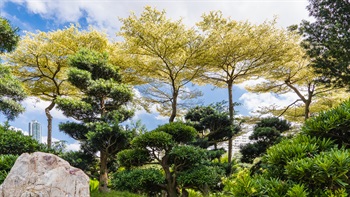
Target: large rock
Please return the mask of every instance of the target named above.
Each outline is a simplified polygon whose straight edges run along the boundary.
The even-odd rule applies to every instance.
[[[31,154],[25,153],[18,158],[4,182],[0,187],[0,197],[86,197],[90,196],[89,191],[89,178],[82,170],[70,166],[68,162],[52,154],[36,152]]]

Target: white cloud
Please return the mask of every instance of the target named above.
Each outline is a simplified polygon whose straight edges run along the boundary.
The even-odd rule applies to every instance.
[[[278,95],[278,96],[271,93],[262,93],[260,94],[248,92],[242,95],[239,99],[239,100],[243,102],[244,107],[248,109],[249,110],[251,115],[257,115],[253,112],[257,110],[261,107],[267,107],[272,105],[281,106],[286,106],[292,103],[299,98],[298,97],[297,95],[291,92],[282,95]]]
[[[272,19],[275,15],[279,16],[279,25],[285,27],[294,24],[300,23],[302,19],[308,19],[308,13],[305,8],[307,5],[307,0],[283,1],[267,1],[263,0],[259,1],[186,1],[179,0],[171,1],[115,1],[111,0],[107,1],[89,0],[90,1],[72,0],[59,0],[55,1],[39,0],[34,1],[30,0],[8,0],[22,5],[24,1],[28,10],[33,13],[40,14],[42,17],[54,19],[57,23],[74,22],[78,22],[80,18],[85,17],[88,23],[99,29],[107,31],[109,35],[114,36],[119,29],[121,24],[117,17],[125,18],[130,15],[130,12],[133,11],[137,14],[141,13],[144,7],[148,5],[156,8],[159,10],[165,9],[168,17],[177,20],[183,17],[183,22],[187,25],[192,26],[199,21],[202,14],[214,10],[221,10],[226,18],[229,16],[235,20],[248,20],[256,23],[260,23],[268,19]]]
[[[16,131],[20,131],[21,132],[25,135],[27,136],[30,134],[28,132],[23,130],[23,129],[12,126],[8,127],[12,130]]]
[[[79,142],[77,141],[75,141],[75,142],[71,144],[67,144],[66,149],[66,151],[79,151],[81,146]]]
[[[42,136],[42,140],[41,143],[46,144],[47,144],[47,136]],[[60,140],[56,138],[52,138],[52,142],[59,142]]]
[[[78,141],[74,141],[76,142],[70,144],[66,144],[66,146],[65,151],[76,151],[80,150],[80,143]],[[42,142],[43,144],[47,144],[47,136],[42,136]],[[57,142],[62,141],[56,138],[52,138],[52,142]]]

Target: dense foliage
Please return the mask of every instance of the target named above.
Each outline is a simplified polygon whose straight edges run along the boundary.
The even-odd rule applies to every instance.
[[[348,118],[340,118],[343,117],[350,117],[350,99],[334,109],[323,113],[322,114],[307,121],[303,127],[301,133],[291,139],[285,139],[268,149],[260,164],[260,169],[256,171],[250,170],[245,170],[240,172],[234,177],[226,181],[225,191],[235,196],[251,196],[272,195],[271,190],[280,196],[347,196],[350,192],[349,184],[350,184],[349,174],[350,160],[350,153],[347,144],[347,138],[339,135],[343,135],[347,130],[341,125],[348,125]]]
[[[350,31],[349,33],[350,25],[350,2],[346,0],[309,0],[309,4],[307,8],[309,10],[309,14],[316,19],[314,22],[303,21],[301,25],[301,29],[305,37],[305,40],[303,44],[310,56],[313,60],[312,64],[316,71],[322,74],[322,81],[327,84],[331,83],[332,85],[349,87],[350,77],[349,64],[350,66],[350,57],[349,53],[350,47]]]
[[[0,54],[7,52],[10,52],[15,49],[16,46],[19,40],[19,36],[18,33],[19,29],[17,28],[13,28],[8,20],[2,17],[0,17]]]
[[[279,142],[282,138],[282,133],[290,129],[290,124],[286,120],[282,120],[278,118],[274,117],[264,118],[255,124],[253,132],[249,137],[249,139],[254,141],[253,143],[249,143],[245,145],[240,148],[240,153],[242,154],[241,161],[247,163],[251,163],[255,158],[260,156],[266,152],[267,148]]]
[[[22,132],[10,129],[5,123],[6,126],[0,125],[0,184],[2,183],[11,169],[15,162],[18,156],[24,153],[31,153],[37,151],[48,151],[44,145],[38,143],[36,140],[29,136],[25,136]]]
[[[8,154],[6,155],[0,155],[0,186],[5,179],[15,162],[18,157],[19,156],[15,155]]]
[[[43,145],[38,143],[36,140],[29,136],[25,136],[22,132],[12,130],[5,126],[0,125],[0,155],[4,155],[8,154],[19,155],[26,152],[29,153],[37,151],[44,150],[44,146]]]
[[[59,108],[67,116],[82,122],[72,122],[62,123],[59,125],[60,129],[69,135],[85,144],[84,148],[90,148],[90,151],[100,151],[100,179],[100,191],[107,191],[108,179],[108,160],[118,152],[128,146],[129,140],[133,134],[123,128],[118,124],[129,118],[133,114],[125,107],[131,99],[132,95],[131,90],[127,85],[123,84],[117,66],[110,64],[107,54],[86,49],[82,49],[77,54],[70,56],[69,60],[71,68],[68,74],[68,81],[79,90],[82,96],[80,99],[66,98],[57,98],[56,102]]]
[[[180,195],[179,189],[182,189],[182,195],[186,196],[187,192],[186,189],[190,188],[201,191],[204,195],[208,195],[210,190],[217,190],[217,184],[221,182],[221,178],[225,173],[225,166],[220,163],[213,163],[212,161],[216,155],[211,153],[216,151],[209,151],[196,146],[186,145],[194,139],[197,134],[195,129],[180,122],[175,122],[160,126],[154,130],[143,134],[133,139],[131,143],[133,149],[125,150],[118,153],[117,157],[119,164],[127,167],[127,171],[117,172],[112,180],[115,188],[123,182],[128,184],[131,180],[130,178],[139,175],[140,177],[132,179],[134,183],[128,186],[124,186],[123,189],[130,191],[145,193],[153,193],[152,187],[156,191],[165,190],[169,196],[176,196]],[[147,164],[151,164],[158,167],[158,169],[149,168]],[[143,165],[145,169],[138,169],[134,167]],[[221,155],[224,152],[219,151]],[[135,184],[140,187],[135,187]]]
[[[199,146],[203,148],[207,148],[214,145],[214,149],[217,149],[217,143],[227,141],[240,131],[239,125],[233,125],[230,120],[229,114],[226,108],[225,103],[217,103],[206,106],[197,106],[188,110],[188,111],[185,115],[185,120],[187,120],[189,125],[193,126],[198,132],[196,139],[193,143],[193,145]]]
[[[20,81],[13,76],[11,72],[11,68],[9,66],[5,66],[2,61],[0,57],[0,111],[5,115],[8,120],[12,120],[16,117],[21,113],[24,112],[24,108],[18,103],[26,97],[24,90],[21,85]],[[15,49],[19,40],[18,28],[14,28],[10,25],[9,21],[4,18],[0,17],[0,55],[6,52],[10,52]]]

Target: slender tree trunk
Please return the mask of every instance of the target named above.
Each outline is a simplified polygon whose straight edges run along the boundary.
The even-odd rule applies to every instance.
[[[177,101],[178,93],[175,89],[173,95],[172,109],[172,111],[171,115],[169,119],[169,122],[174,122],[175,118],[177,114]]]
[[[161,164],[165,174],[166,178],[166,186],[168,197],[178,197],[177,187],[176,180],[173,179],[173,176],[170,170],[168,163],[168,156],[164,156],[162,159]]]
[[[209,187],[206,183],[204,186],[200,188],[200,190],[202,193],[204,197],[210,196],[209,195]]]
[[[189,196],[189,192],[184,188],[182,190],[182,197],[188,197]]]
[[[311,101],[309,100],[305,103],[304,118],[306,121],[310,116],[310,109]]]
[[[47,119],[48,124],[47,127],[48,131],[47,132],[47,146],[50,150],[52,142],[52,114],[51,116],[50,111],[54,108],[55,104],[55,101],[52,101],[50,105],[46,108],[45,107],[45,112]]]
[[[234,109],[233,100],[233,96],[232,92],[233,86],[232,82],[229,82],[228,85],[229,104],[229,110],[230,122],[233,126],[234,122],[233,122],[234,120]],[[228,142],[228,162],[230,166],[232,162],[232,138],[231,136]]]
[[[104,151],[100,151],[100,178],[99,183],[100,181],[99,187],[99,191],[102,192],[107,192],[109,191],[107,187],[108,185],[108,176],[107,159],[107,153]]]

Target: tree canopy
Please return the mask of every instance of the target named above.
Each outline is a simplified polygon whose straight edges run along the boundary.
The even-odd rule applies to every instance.
[[[69,67],[67,57],[72,54],[76,53],[80,47],[84,47],[96,50],[98,51],[107,50],[108,42],[107,36],[95,30],[87,31],[80,31],[77,27],[73,25],[64,29],[50,32],[40,32],[32,33],[28,32],[20,41],[17,48],[11,54],[7,55],[7,59],[13,66],[15,75],[21,79],[30,95],[51,102],[50,104],[45,110],[48,122],[48,136],[47,143],[49,148],[51,146],[52,136],[52,116],[49,112],[55,107],[55,101],[58,96],[74,96],[76,93],[75,89],[67,80],[67,71]]]
[[[312,59],[312,65],[318,73],[321,73],[323,77],[321,81],[328,85],[341,86],[350,87],[350,72],[349,68],[350,62],[350,31],[349,33],[350,25],[349,23],[350,19],[350,2],[346,0],[309,0],[309,5],[306,7],[309,11],[309,15],[315,18],[315,22],[303,21],[301,25],[301,31],[305,37],[303,45]]]
[[[17,45],[18,41],[19,41],[19,37],[18,33],[19,29],[17,28],[12,27],[9,21],[6,19],[2,17],[0,17],[0,54],[13,51]]]
[[[123,24],[120,34],[125,40],[125,48],[130,55],[134,58],[134,64],[130,67],[139,78],[143,80],[144,84],[138,88],[143,94],[147,102],[157,105],[157,109],[161,115],[170,115],[169,121],[173,122],[175,118],[182,108],[187,106],[185,102],[201,95],[200,92],[188,89],[188,85],[192,82],[194,78],[198,77],[202,67],[197,62],[202,58],[206,47],[200,35],[193,29],[189,29],[183,24],[181,20],[175,21],[166,18],[166,11],[159,11],[147,6],[139,18],[133,13],[127,18],[121,20]]]
[[[240,125],[233,125],[230,121],[229,115],[227,109],[227,105],[225,108],[225,103],[219,102],[220,103],[213,104],[206,106],[197,106],[193,108],[189,109],[185,116],[185,120],[187,120],[188,124],[193,126],[198,132],[196,140],[193,144],[199,146],[203,148],[207,148],[210,146],[214,145],[214,149],[217,149],[217,143],[227,141],[240,131]]]
[[[12,75],[11,68],[7,66],[0,62],[0,111],[5,115],[8,120],[12,120],[21,113],[24,112],[24,109],[19,102],[23,100],[26,96],[23,88],[20,82],[17,78]],[[7,52],[10,52],[15,49],[16,46],[19,39],[19,35],[17,33],[19,28],[14,28],[10,25],[9,21],[4,18],[0,17],[0,55]]]
[[[208,14],[203,14],[202,19],[197,25],[203,32],[210,47],[205,55],[206,57],[205,69],[202,75],[203,78],[198,83],[205,81],[219,87],[225,87],[228,91],[229,113],[231,122],[233,123],[234,117],[233,85],[252,78],[252,77],[257,76],[263,66],[268,66],[279,61],[294,44],[293,36],[286,31],[275,27],[275,21],[265,22],[259,25],[254,25],[246,21],[237,22],[229,18],[224,18],[221,12],[211,12]],[[231,161],[232,153],[232,138],[229,141],[229,161]]]
[[[261,114],[271,113],[276,116],[282,116],[290,120],[290,121],[301,122],[318,113],[336,106],[343,100],[345,95],[348,95],[344,89],[331,87],[321,83],[319,81],[322,77],[322,75],[315,73],[314,69],[310,65],[310,60],[301,46],[299,46],[298,42],[295,42],[294,48],[290,49],[283,58],[281,58],[280,63],[272,66],[266,66],[268,67],[265,72],[261,72],[261,77],[265,80],[255,85],[246,86],[245,88],[249,91],[260,93],[273,92],[281,95],[292,92],[299,97],[287,106],[278,106],[278,104],[274,104],[268,107],[262,108],[257,112],[263,113]]]

